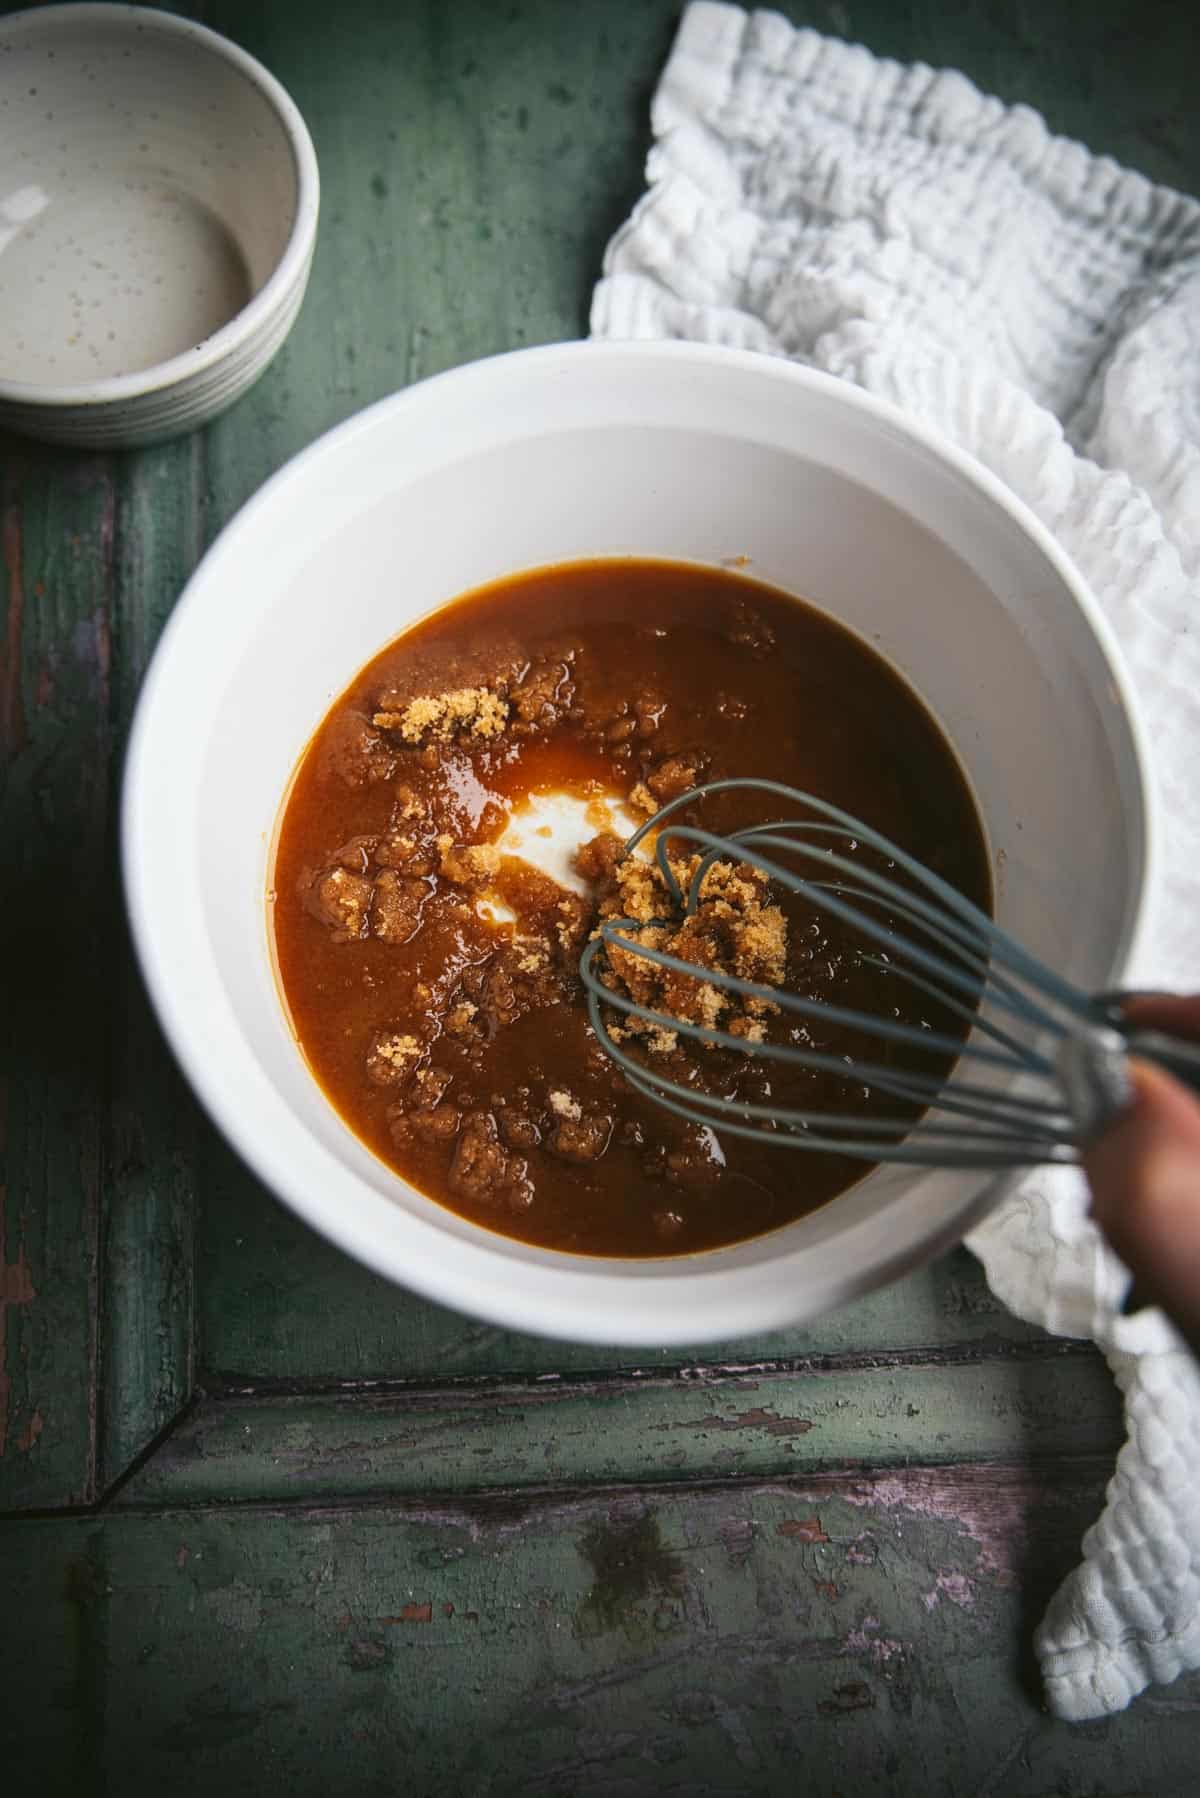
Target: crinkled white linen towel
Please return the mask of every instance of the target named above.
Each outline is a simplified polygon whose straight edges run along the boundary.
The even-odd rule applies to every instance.
[[[1114,627],[1150,723],[1167,832],[1161,888],[1130,985],[1200,987],[1200,619],[1200,205],[1050,134],[1039,114],[983,95],[960,73],[900,66],[765,13],[697,0],[688,7],[653,101],[647,192],[608,247],[590,321],[599,338],[691,338],[796,358],[882,394],[974,455],[1030,504],[1078,564]],[[1142,1689],[1200,1665],[1200,1373],[1161,1313],[1119,1314],[1127,1277],[1090,1223],[1080,1176],[1062,1169],[1031,1176],[969,1239],[993,1289],[1014,1312],[1059,1334],[1095,1338],[1124,1395],[1128,1433],[1100,1520],[1083,1537],[1083,1561],[1056,1593],[1035,1639],[1051,1708],[1072,1720],[1119,1711]]]

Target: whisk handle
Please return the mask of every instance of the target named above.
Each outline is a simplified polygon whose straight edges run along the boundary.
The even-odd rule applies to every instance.
[[[1125,1034],[1125,1046],[1128,1054],[1150,1062],[1166,1071],[1200,1097],[1200,1044],[1159,1030],[1134,1030]]]
[[[1057,1065],[1059,1081],[1073,1125],[1074,1141],[1085,1146],[1117,1117],[1134,1096],[1127,1065],[1131,1057],[1146,1060],[1168,1072],[1200,1097],[1200,1043],[1160,1030],[1127,1028],[1118,1017],[1109,1023],[1087,1025],[1068,1034],[1058,1046]]]
[[[1074,1125],[1077,1144],[1084,1146],[1119,1114],[1133,1095],[1127,1069],[1130,1056],[1150,1062],[1172,1075],[1200,1098],[1200,1044],[1163,1031],[1125,1029],[1118,1013],[1109,1024],[1076,1031],[1063,1040],[1058,1053],[1058,1076]],[[1123,1315],[1133,1315],[1153,1303],[1132,1281],[1119,1308]]]
[[[1126,1053],[1147,1061],[1166,1071],[1200,1097],[1200,1045],[1163,1031],[1154,1030],[1124,1031]],[[1130,1316],[1149,1307],[1153,1302],[1139,1287],[1135,1278],[1127,1290],[1120,1308],[1123,1315]]]

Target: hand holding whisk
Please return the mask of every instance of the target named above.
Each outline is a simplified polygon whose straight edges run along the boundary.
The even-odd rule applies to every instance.
[[[1120,1110],[1132,1093],[1127,1058],[1152,1062],[1200,1093],[1200,1048],[1166,1030],[1140,1028],[1124,1016],[1116,997],[1082,992],[1031,954],[960,893],[881,834],[827,802],[770,780],[720,780],[692,789],[663,808],[624,845],[628,856],[650,835],[670,914],[658,919],[607,918],[580,963],[595,1035],[636,1089],[691,1122],[786,1148],[929,1166],[994,1169],[1078,1160],[1081,1148]],[[742,976],[718,957],[689,961],[672,952],[670,931],[703,908],[706,876],[719,861],[749,867],[779,890],[856,933],[859,965],[880,978],[879,990],[921,995],[941,1022],[936,1028],[855,1006]],[[838,1104],[787,1105],[708,1090],[634,1052],[614,1014],[636,1030],[659,1030],[760,1060],[784,1063],[846,1086]],[[664,975],[716,989],[721,998],[843,1034],[834,1049],[813,1045],[807,1028],[742,1033],[648,1004],[613,970],[631,956]],[[785,802],[785,815],[723,836],[671,817],[724,792],[760,793]],[[871,1104],[846,1103],[852,1091]],[[681,850],[689,857],[681,879]]]

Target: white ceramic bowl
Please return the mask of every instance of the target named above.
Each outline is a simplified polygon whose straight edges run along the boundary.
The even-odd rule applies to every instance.
[[[191,429],[225,409],[259,377],[288,334],[304,296],[315,242],[319,186],[315,154],[304,121],[283,88],[258,62],[229,41],[191,21],[133,5],[48,5],[0,20],[0,426],[76,446],[109,447],[154,441]]]
[[[1085,988],[1115,982],[1139,921],[1151,829],[1140,734],[1109,634],[1079,578],[1032,516],[983,470],[851,386],[773,359],[689,345],[575,345],[522,352],[456,370],[382,402],[330,433],[276,476],[225,531],[196,572],[167,629],[140,697],[123,794],[124,869],[133,930],[153,1001],[186,1072],[219,1126],[264,1181],[305,1220],[374,1269],[448,1304],[511,1327],[597,1342],[665,1345],[787,1326],[891,1279],[960,1238],[998,1193],[978,1176],[882,1168],[818,1212],[761,1239],[690,1259],[634,1262],[577,1258],[507,1241],[455,1216],[405,1185],[352,1136],[313,1083],[283,1018],[269,959],[264,898],[273,825],[292,768],[327,706],[367,659],[405,626],[465,589],[512,571],[582,556],[650,554],[710,564],[747,554],[752,575],[806,597],[873,642],[925,697],[959,751],[981,805],[991,844],[999,921]]]

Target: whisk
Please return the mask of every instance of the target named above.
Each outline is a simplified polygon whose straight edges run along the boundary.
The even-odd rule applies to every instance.
[[[966,897],[871,827],[822,799],[766,779],[727,779],[696,787],[667,804],[626,841],[626,855],[653,833],[655,858],[675,915],[654,922],[674,926],[698,909],[705,875],[718,859],[746,863],[820,912],[853,927],[871,947],[862,952],[863,964],[933,1000],[963,1026],[960,1033],[917,1026],[690,962],[640,940],[646,920],[607,919],[586,947],[580,963],[593,1031],[635,1089],[691,1122],[784,1148],[924,1166],[998,1169],[1078,1160],[1079,1146],[1121,1106],[1130,1091],[1124,1063],[1130,1054],[1155,1062],[1200,1092],[1200,1048],[1158,1031],[1137,1030],[1122,1019],[1119,996],[1085,994],[1021,946]],[[682,1083],[630,1052],[608,1032],[612,1011],[704,1043],[838,1077],[902,1103],[904,1112],[800,1108],[756,1102]],[[765,1000],[785,1013],[859,1031],[875,1042],[937,1058],[932,1072],[787,1042],[757,1041],[639,1004],[606,981],[613,946],[674,973],[688,975],[742,1000]],[[757,792],[785,802],[790,815],[721,835],[670,818],[707,797],[724,792]],[[682,846],[698,857],[685,891],[675,870]],[[882,860],[886,872],[853,858],[862,845]]]

